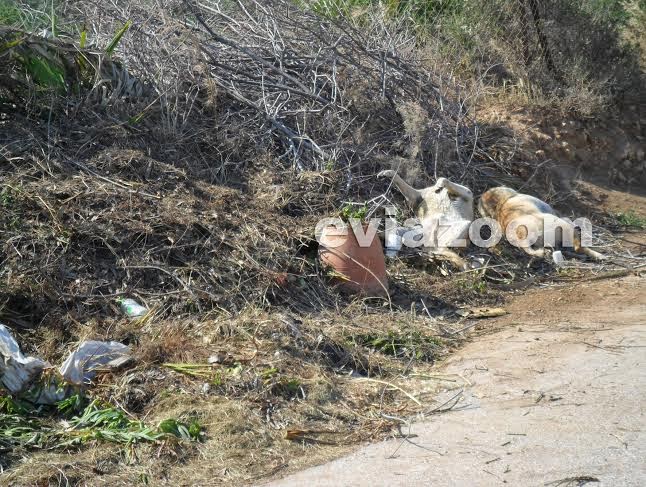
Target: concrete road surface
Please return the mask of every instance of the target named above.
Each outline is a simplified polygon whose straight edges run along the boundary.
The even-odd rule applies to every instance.
[[[348,456],[268,484],[272,486],[487,486],[491,485],[610,486],[646,486],[646,288],[644,278],[630,277],[619,280],[587,283],[567,289],[552,289],[529,293],[512,303],[509,316],[496,324],[499,330],[474,339],[447,361],[444,372],[461,375],[468,381],[459,404],[452,410],[412,425],[410,442],[395,439],[367,446]],[[445,392],[447,398],[456,394],[454,390]]]

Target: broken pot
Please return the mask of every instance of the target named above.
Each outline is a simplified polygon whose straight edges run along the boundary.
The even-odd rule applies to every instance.
[[[381,242],[376,232],[366,225],[357,225],[353,227],[346,225],[345,227],[329,226],[323,228],[319,241],[319,258],[323,266],[331,270],[332,277],[339,287],[348,292],[355,293],[363,293],[369,296],[377,296],[384,297],[388,295],[388,285],[385,266],[385,259]]]

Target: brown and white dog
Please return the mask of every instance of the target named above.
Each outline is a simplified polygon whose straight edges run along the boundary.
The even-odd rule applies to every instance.
[[[536,239],[533,244],[521,247],[529,256],[544,257],[546,244],[545,240],[546,230],[551,228],[554,233],[554,247],[560,247],[566,244],[566,231],[571,239],[571,244],[575,252],[584,254],[596,260],[603,260],[605,256],[581,245],[581,236],[572,223],[559,217],[550,205],[539,199],[530,195],[520,193],[508,187],[496,187],[484,192],[479,201],[478,208],[481,215],[496,220],[509,241],[510,235],[508,231],[513,235],[515,228],[516,238],[521,241],[526,239],[531,228],[536,232]]]
[[[436,236],[435,245],[425,247],[425,251],[430,255],[449,261],[462,270],[467,268],[466,262],[454,251],[449,249],[452,243],[458,240],[468,241],[469,226],[474,219],[473,200],[473,194],[469,188],[454,183],[445,178],[438,178],[433,186],[419,190],[412,187],[392,170],[384,170],[377,175],[381,178],[392,178],[393,183],[403,195],[414,211],[424,232],[429,232]]]

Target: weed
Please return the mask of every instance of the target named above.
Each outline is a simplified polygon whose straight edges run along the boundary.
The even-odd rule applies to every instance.
[[[15,201],[14,190],[9,186],[5,186],[0,193],[0,206],[5,209],[11,209]]]
[[[16,204],[19,191],[11,186],[5,186],[0,193],[0,204],[1,212],[4,217],[4,224],[6,229],[11,230],[16,230],[20,227],[21,221],[19,209]]]
[[[199,440],[203,429],[195,419],[187,424],[171,418],[161,422],[157,427],[146,426],[143,422],[130,419],[123,410],[95,399],[83,408],[86,398],[76,395],[57,403],[53,409],[42,406],[37,408],[28,406],[7,396],[0,398],[0,447],[36,449],[58,449],[79,446],[91,441],[99,441],[127,445],[143,442],[156,442],[174,438],[193,441]],[[69,416],[79,410],[79,414],[62,423],[56,420],[57,413]]]
[[[461,279],[456,281],[459,287],[466,291],[477,292],[475,293],[482,294],[487,291],[487,282],[479,277],[468,279]]]
[[[13,0],[0,0],[0,24],[4,25],[17,26],[21,25],[23,19],[21,10],[14,4]]]
[[[272,395],[282,397],[289,400],[304,396],[302,390],[302,384],[300,379],[287,377],[282,377],[277,380],[266,382]]]
[[[384,354],[399,358],[415,359],[425,361],[433,361],[442,347],[441,340],[433,336],[428,336],[416,330],[412,331],[390,331],[386,333],[376,332],[353,335],[351,341],[353,345],[358,345],[367,347]]]
[[[624,226],[633,228],[642,229],[646,228],[646,217],[641,216],[637,214],[632,210],[630,210],[624,213],[618,213],[616,217],[619,223]]]
[[[342,207],[340,211],[340,215],[344,220],[357,219],[362,221],[366,218],[368,211],[368,207],[365,203],[361,205],[354,203],[347,203]]]
[[[274,367],[263,370],[260,374],[261,377],[266,380],[270,379],[275,375],[278,373],[278,369]]]

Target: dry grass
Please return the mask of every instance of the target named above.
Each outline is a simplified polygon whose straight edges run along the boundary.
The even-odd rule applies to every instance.
[[[364,201],[385,190],[387,183],[375,181],[376,170],[392,166],[421,185],[438,173],[481,189],[491,182],[520,182],[537,172],[530,161],[516,159],[515,142],[498,138],[478,127],[468,110],[476,91],[465,91],[452,72],[429,68],[409,24],[378,9],[349,20],[319,17],[281,2],[161,2],[159,12],[133,2],[70,4],[58,20],[61,34],[55,41],[27,35],[22,54],[46,49],[48,59],[104,59],[121,77],[96,69],[86,78],[72,68],[65,79],[85,81],[76,90],[45,91],[14,57],[2,65],[0,119],[0,278],[0,320],[14,328],[25,351],[57,362],[82,339],[111,339],[129,344],[134,350],[135,364],[127,370],[100,376],[89,393],[110,403],[132,417],[153,425],[171,417],[198,419],[207,433],[203,443],[112,446],[97,441],[69,451],[3,451],[4,481],[15,485],[92,484],[98,476],[109,485],[223,483],[241,485],[327,459],[361,442],[393,434],[403,421],[432,412],[437,390],[462,386],[460,378],[437,378],[433,366],[458,345],[471,323],[456,313],[458,307],[503,304],[505,290],[551,280],[559,274],[549,262],[531,261],[521,252],[503,245],[490,251],[473,250],[485,268],[456,275],[443,265],[410,255],[390,263],[391,301],[339,295],[328,283],[317,264],[313,227],[320,218],[336,213],[345,201]],[[146,319],[131,321],[121,316],[115,299],[132,296],[153,310]],[[134,20],[108,61],[103,49],[128,19]],[[87,50],[79,50],[74,28],[92,18]],[[147,90],[124,93],[118,80],[134,80]],[[583,265],[559,273],[565,277],[602,269]],[[603,233],[600,242],[618,251],[612,236]],[[6,80],[22,76],[19,87]],[[3,42],[16,35],[3,30]]]

